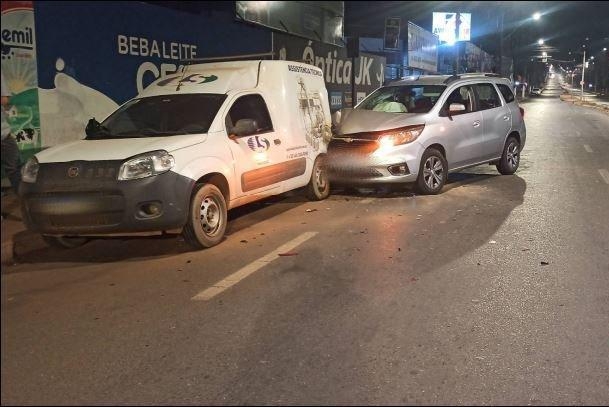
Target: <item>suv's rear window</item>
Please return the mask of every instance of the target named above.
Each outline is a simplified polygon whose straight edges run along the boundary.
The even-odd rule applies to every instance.
[[[426,113],[430,111],[446,88],[444,85],[404,85],[402,86],[388,86],[379,88],[360,103],[355,109],[370,110],[397,113]]]
[[[503,84],[497,84],[497,86],[502,95],[506,102],[507,104],[515,100],[514,95],[511,89],[507,85]]]

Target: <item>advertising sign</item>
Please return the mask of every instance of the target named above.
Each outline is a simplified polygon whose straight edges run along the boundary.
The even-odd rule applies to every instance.
[[[92,116],[101,121],[118,106],[131,98],[157,78],[182,70],[183,60],[192,58],[268,52],[271,44],[271,33],[264,29],[235,22],[233,14],[191,14],[140,2],[54,2],[35,2],[37,50],[41,129],[43,147],[84,138],[85,125]]]
[[[451,45],[458,41],[469,41],[471,34],[471,13],[461,13],[433,12],[432,33],[438,35],[440,41]]]
[[[400,29],[401,19],[398,17],[388,17],[385,21],[384,44],[384,49],[389,50],[399,50],[399,43]]]
[[[36,45],[36,34],[34,24],[34,13],[31,1],[3,1],[1,5],[2,46],[1,73],[10,93],[9,104],[7,108],[8,122],[16,140],[23,159],[41,150],[39,103],[38,96]]]
[[[346,48],[342,48],[281,33],[273,33],[273,50],[278,59],[300,61],[319,67],[323,72],[331,103],[331,110],[335,111],[343,107],[350,107],[352,99],[352,79],[354,75],[356,92],[367,94],[381,86],[384,80],[385,57],[360,52],[360,57],[354,59],[355,63],[348,57]],[[341,106],[338,102],[339,93],[343,99]]]
[[[437,72],[438,56],[438,37],[435,35],[410,22],[408,24],[408,67],[420,69],[431,72]]]

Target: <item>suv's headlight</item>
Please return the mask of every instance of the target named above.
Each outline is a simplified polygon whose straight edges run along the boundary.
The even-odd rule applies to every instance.
[[[35,183],[36,181],[39,169],[39,165],[38,161],[35,156],[31,156],[22,168],[21,170],[22,178],[23,182],[31,183]]]
[[[174,157],[164,150],[160,150],[147,153],[137,156],[122,164],[119,170],[118,176],[118,180],[127,180],[138,179],[157,175],[168,171],[174,167],[175,163]]]
[[[394,146],[410,143],[417,139],[422,132],[425,126],[423,125],[414,125],[416,126],[411,126],[380,132],[381,134],[378,139],[379,147],[372,155],[381,156],[392,152]]]
[[[422,132],[425,126],[426,125],[415,125],[386,131],[382,133],[378,140],[381,147],[386,146],[393,146],[410,143],[410,142],[415,141]]]

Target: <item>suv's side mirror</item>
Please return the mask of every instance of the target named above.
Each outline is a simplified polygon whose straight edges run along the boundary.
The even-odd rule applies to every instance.
[[[231,135],[236,135],[234,136],[240,137],[249,135],[253,134],[257,132],[258,128],[257,122],[253,119],[240,119],[231,130]]]
[[[453,114],[461,112],[464,112],[466,109],[465,105],[460,103],[451,103],[449,107],[449,114]]]

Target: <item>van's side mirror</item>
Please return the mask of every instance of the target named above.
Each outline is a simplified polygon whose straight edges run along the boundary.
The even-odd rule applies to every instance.
[[[253,134],[257,132],[258,128],[257,122],[253,119],[240,119],[231,130],[231,136],[233,135],[239,137],[245,136]]]
[[[85,132],[88,137],[91,137],[98,134],[100,130],[100,124],[95,118],[91,118],[88,122],[85,129]]]

